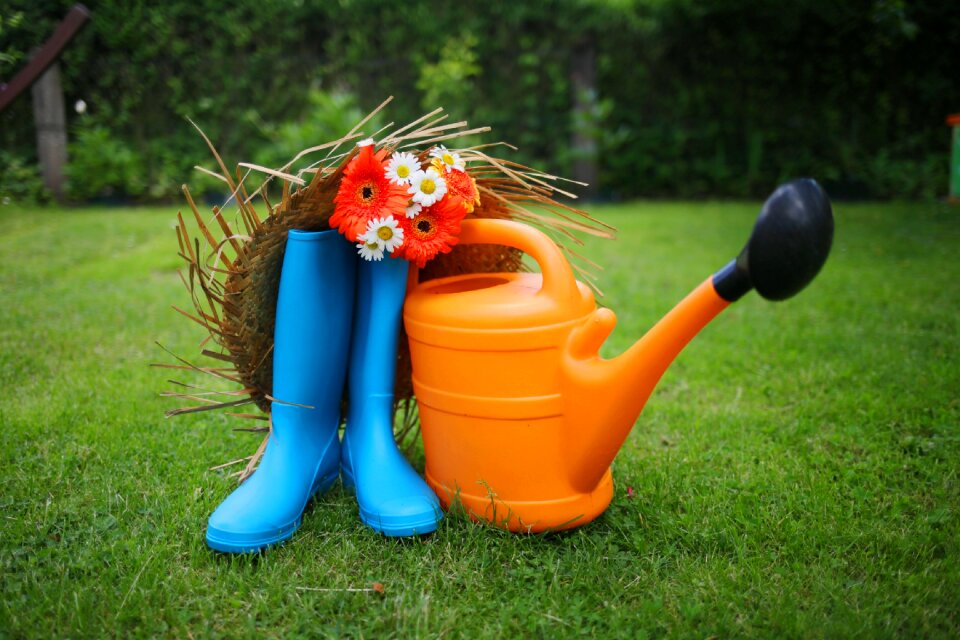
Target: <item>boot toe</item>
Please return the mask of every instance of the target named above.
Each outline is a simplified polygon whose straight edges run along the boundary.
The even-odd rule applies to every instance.
[[[253,476],[231,493],[209,518],[206,539],[209,546],[218,551],[232,553],[255,552],[289,539],[299,527],[308,499],[313,495],[327,490],[336,478],[339,470],[339,447],[328,445],[318,454],[307,446],[269,451]],[[336,431],[331,433],[335,441]]]
[[[284,522],[258,514],[254,514],[221,508],[215,511],[209,519],[206,534],[206,543],[214,550],[230,553],[243,553],[256,552],[289,539],[298,528],[301,520],[299,516],[290,521]]]

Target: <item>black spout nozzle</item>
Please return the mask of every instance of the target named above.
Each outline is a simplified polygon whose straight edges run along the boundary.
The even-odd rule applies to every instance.
[[[820,270],[828,257],[832,243],[834,227],[832,207],[827,195],[814,179],[804,178],[788,182],[778,187],[766,201],[755,224],[752,235],[739,255],[713,276],[714,288],[721,297],[730,302],[736,301],[754,287],[763,298],[776,301],[787,299],[800,291],[810,283]]]

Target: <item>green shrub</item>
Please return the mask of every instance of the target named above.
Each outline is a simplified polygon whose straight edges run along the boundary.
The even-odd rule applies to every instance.
[[[254,155],[255,163],[272,168],[283,167],[302,150],[329,142],[346,134],[366,115],[352,94],[339,90],[325,91],[313,86],[309,91],[306,107],[297,119],[279,123],[258,122],[263,137],[268,140]],[[321,158],[327,151],[317,154],[310,154],[287,170],[295,173]],[[381,126],[377,117],[363,127],[363,131],[369,136]]]
[[[84,200],[105,197],[141,197],[147,190],[147,181],[142,159],[126,142],[116,137],[105,126],[95,125],[90,127],[82,126],[75,129],[68,147],[69,158],[67,167],[68,193],[73,199]]]
[[[39,167],[36,162],[4,150],[0,150],[0,203],[7,204],[15,202],[21,204],[30,204],[42,202],[46,202],[50,197],[48,190],[44,187]]]

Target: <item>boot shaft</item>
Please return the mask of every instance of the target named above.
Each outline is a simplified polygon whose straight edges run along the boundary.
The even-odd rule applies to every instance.
[[[360,261],[358,266],[354,332],[350,357],[351,374],[349,383],[350,397],[360,399],[372,394],[392,395],[394,391],[397,352],[409,264],[406,260],[386,258],[381,261]]]
[[[288,235],[281,274],[277,301],[273,359],[273,397],[282,402],[339,410],[344,382],[344,365],[348,354],[353,320],[357,260],[352,246],[335,231],[309,232],[291,230]]]

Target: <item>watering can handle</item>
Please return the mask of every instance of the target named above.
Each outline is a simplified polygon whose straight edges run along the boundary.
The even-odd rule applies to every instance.
[[[461,222],[460,243],[475,244],[490,244],[503,245],[519,249],[533,258],[540,267],[543,279],[542,286],[538,294],[560,301],[574,299],[579,296],[577,284],[572,270],[557,244],[542,232],[530,226],[513,221],[500,219],[471,219]]]

